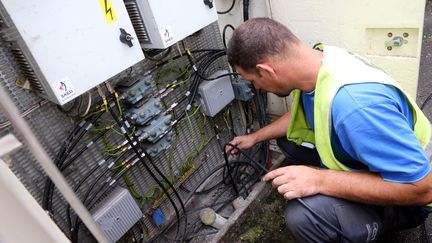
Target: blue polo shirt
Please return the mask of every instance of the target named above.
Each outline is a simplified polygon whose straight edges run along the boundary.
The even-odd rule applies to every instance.
[[[377,83],[348,84],[340,88],[333,101],[332,108],[332,125],[331,142],[333,151],[337,159],[346,166],[354,171],[369,171],[379,173],[384,180],[395,182],[408,183],[416,182],[422,179],[430,172],[431,168],[422,148],[413,131],[413,120],[411,110],[402,93],[392,86]],[[307,121],[314,130],[314,91],[308,93],[302,92],[302,101]]]

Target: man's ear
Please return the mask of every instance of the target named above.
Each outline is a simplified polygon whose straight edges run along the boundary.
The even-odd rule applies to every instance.
[[[276,78],[276,73],[273,67],[270,65],[266,63],[261,63],[256,65],[256,68],[261,75],[266,73],[271,76],[269,77]]]

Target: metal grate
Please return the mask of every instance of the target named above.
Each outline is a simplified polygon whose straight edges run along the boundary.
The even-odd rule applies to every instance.
[[[155,162],[160,170],[168,177],[178,177],[181,173],[182,164],[189,158],[196,167],[188,177],[176,182],[176,187],[183,183],[186,188],[191,188],[209,172],[223,161],[223,155],[220,147],[214,136],[214,131],[210,121],[198,112],[193,116],[190,111],[189,116],[174,126],[174,140],[171,149],[155,157]],[[75,121],[63,113],[53,104],[49,104],[27,116],[26,120],[50,156],[54,158],[61,145],[73,128]],[[11,168],[38,202],[41,203],[44,190],[45,175],[28,149],[23,148],[10,156]],[[15,85],[15,80],[18,72],[11,55],[7,50],[6,43],[2,42],[0,46],[0,84],[8,90],[15,103],[22,112],[42,100],[38,96]],[[97,166],[103,157],[104,145],[100,140],[90,149],[84,153],[71,167],[63,172],[73,189],[79,183],[83,176]],[[214,23],[184,40],[185,45],[191,49],[209,49],[222,47],[222,42],[217,24]],[[137,163],[126,173],[133,182],[139,194],[146,195],[155,187],[155,183],[142,164]],[[152,62],[145,60],[112,78],[112,84],[137,79],[154,66]],[[69,237],[66,213],[66,203],[56,190],[53,199],[54,220],[65,233]],[[149,200],[142,208],[144,215],[143,221],[150,237],[156,234],[161,230],[151,222],[152,205]],[[87,190],[106,167],[100,166],[88,180],[83,183],[77,193],[81,199]],[[183,87],[178,88],[163,99],[168,106],[182,98],[189,84],[188,83]],[[173,206],[166,200],[162,200],[159,206],[168,219],[174,216]],[[184,66],[188,63],[186,58],[180,58],[167,64],[165,68],[175,69],[179,66]],[[226,61],[223,57],[210,68],[209,72],[227,68]],[[86,230],[80,230],[80,242],[93,242],[94,240]],[[109,136],[112,143],[122,143],[123,138],[111,132]],[[230,133],[226,129],[221,131],[222,143],[229,141]],[[173,111],[174,117],[187,107],[184,101]],[[197,215],[188,216],[189,222],[188,227],[196,227]],[[241,121],[237,106],[231,106],[236,121]],[[10,132],[15,133],[11,126],[0,130],[0,137]],[[100,180],[96,187],[106,187],[107,175]],[[217,116],[214,122],[224,128],[224,119]],[[113,189],[119,185],[128,188],[122,179],[109,188]],[[244,130],[244,125],[240,122],[236,122],[235,130]],[[173,80],[167,79],[158,82],[160,87]],[[177,48],[173,48],[170,57],[178,55]],[[199,147],[203,148],[195,157],[191,157]],[[0,123],[7,120],[0,112]],[[187,192],[179,191],[182,198],[186,197]],[[177,205],[180,203],[174,198]],[[76,147],[85,146],[81,144]],[[105,192],[106,196],[110,190]],[[163,71],[158,69],[158,73]]]

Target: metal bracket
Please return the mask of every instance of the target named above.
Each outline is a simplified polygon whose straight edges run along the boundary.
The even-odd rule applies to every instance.
[[[400,36],[397,36],[393,37],[393,39],[385,41],[385,45],[388,49],[394,47],[399,47],[403,45],[403,44],[407,44],[408,42],[409,41],[403,38],[405,37]]]

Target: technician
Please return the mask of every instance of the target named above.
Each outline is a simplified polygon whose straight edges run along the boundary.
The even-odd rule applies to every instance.
[[[251,134],[236,137],[230,142],[245,150],[259,142],[276,138],[287,159],[303,165],[290,165],[273,170],[264,176],[263,181],[272,182],[273,187],[288,200],[285,216],[286,225],[298,242],[346,242],[344,238],[312,214],[293,198],[301,198],[318,213],[339,229],[354,242],[375,242],[385,231],[402,229],[416,226],[422,223],[432,208],[432,178],[429,160],[430,154],[428,146],[431,132],[428,120],[412,98],[386,73],[366,60],[343,49],[331,46],[313,49],[304,44],[283,25],[269,18],[256,18],[245,22],[234,31],[227,50],[229,62],[243,78],[250,81],[255,87],[283,96],[293,94],[292,110],[267,126]],[[228,149],[229,153],[236,154],[235,150]]]

